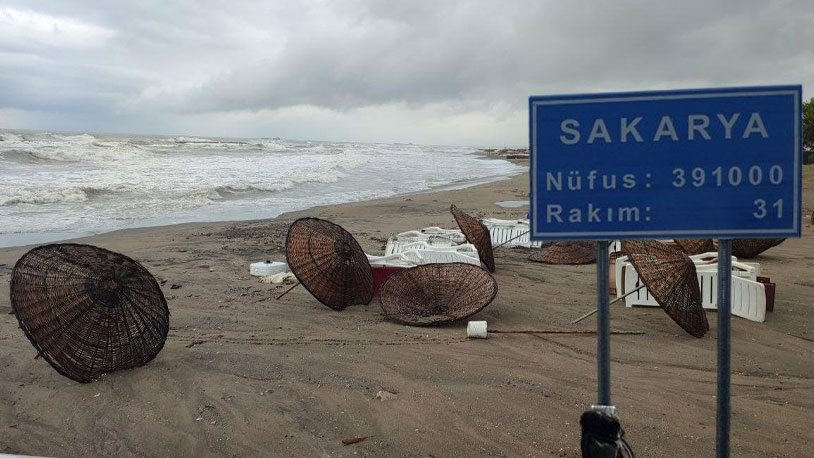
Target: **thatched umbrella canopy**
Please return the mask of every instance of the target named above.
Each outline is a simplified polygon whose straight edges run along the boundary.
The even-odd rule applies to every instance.
[[[381,305],[386,317],[390,320],[409,325],[420,326],[439,325],[468,317],[477,313],[493,301],[499,289],[494,278],[484,268],[464,263],[445,263],[443,264],[425,264],[398,272],[389,277],[381,289]]]
[[[314,218],[302,218],[295,221],[289,228],[286,240],[286,258],[291,271],[305,288],[318,300],[325,305],[335,310],[342,310],[350,305],[370,303],[373,297],[374,289],[373,272],[366,255],[354,237],[340,226],[325,220]]]
[[[561,241],[548,246],[533,254],[527,258],[531,261],[552,264],[561,264],[574,265],[595,263],[597,259],[597,253],[596,242],[586,241]]]
[[[694,337],[702,338],[710,328],[701,303],[700,289],[694,264],[687,255],[657,241],[649,240],[647,241],[622,241],[622,248],[651,295],[677,324]]]
[[[757,256],[761,253],[781,243],[786,239],[732,239],[732,252],[735,256],[749,259]]]
[[[474,245],[478,252],[480,259],[491,273],[495,271],[495,264],[492,247],[491,236],[489,230],[477,219],[465,213],[453,204],[449,209],[461,230],[464,234],[468,242]]]
[[[10,290],[11,303],[21,328],[37,350],[60,374],[79,382],[92,382],[111,372],[141,366],[152,360],[164,346],[169,328],[169,310],[161,289],[151,274],[137,262],[126,256],[93,246],[76,244],[52,244],[35,248],[24,255],[13,268]]]
[[[685,253],[689,256],[716,251],[715,245],[712,239],[675,239],[674,241],[681,249]]]

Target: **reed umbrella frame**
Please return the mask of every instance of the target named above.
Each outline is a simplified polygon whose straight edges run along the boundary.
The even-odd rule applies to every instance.
[[[737,257],[742,258],[751,259],[756,257],[760,254],[782,243],[786,238],[759,238],[755,239],[732,239],[732,254]]]
[[[559,241],[534,253],[528,257],[529,261],[559,265],[582,265],[595,263],[597,254],[596,242],[590,241]]]
[[[346,230],[339,225],[323,219],[311,217],[306,217],[295,220],[289,227],[286,239],[286,259],[291,271],[306,290],[324,305],[334,310],[340,311],[351,305],[368,304],[372,301],[375,289],[372,268],[365,253],[356,239]],[[342,240],[334,238],[334,255],[345,260],[346,264],[353,264],[356,268],[356,285],[349,285],[347,281],[332,279],[327,276],[321,276],[329,283],[344,289],[344,292],[337,294],[342,300],[337,302],[329,298],[327,291],[322,291],[311,282],[321,275],[308,275],[303,271],[308,265],[316,267],[320,274],[324,273],[315,257],[309,253],[311,264],[303,262],[292,262],[294,251],[292,243],[292,233],[301,226],[315,224],[342,237]],[[358,294],[347,292],[354,286],[362,289]],[[311,232],[308,236],[309,242],[315,231],[309,225]],[[350,272],[349,268],[344,272]]]
[[[700,288],[697,279],[695,266],[691,259],[683,252],[669,247],[655,240],[644,240],[642,241],[622,241],[622,248],[631,263],[649,292],[671,319],[691,335],[697,338],[703,337],[709,329],[709,324],[701,302]],[[672,272],[677,281],[672,288],[663,285],[648,275],[648,260],[640,258],[640,256],[650,256],[658,258],[658,255],[651,253],[651,249],[665,252],[682,261],[681,265],[685,266],[685,270]],[[684,287],[680,293],[687,296],[687,301],[698,306],[694,318],[688,313],[685,317],[675,312],[682,308],[682,304],[674,304],[667,300],[673,292],[675,287]],[[635,249],[637,245],[643,247],[644,251]],[[693,321],[685,321],[688,315]]]
[[[713,239],[674,239],[674,241],[681,249],[685,253],[690,256],[704,253],[717,251]]]
[[[495,262],[494,258],[490,232],[482,222],[459,209],[456,205],[451,204],[450,211],[467,240],[477,248],[480,259],[487,268],[489,272],[495,272]]]
[[[386,318],[391,321],[412,326],[441,326],[477,314],[492,302],[498,294],[498,284],[492,275],[484,268],[466,263],[434,263],[417,266],[392,274],[382,286],[379,301]],[[402,309],[410,308],[416,310],[429,304],[427,309],[434,312],[449,304],[449,300],[464,301],[457,303],[459,309],[449,309],[443,313],[422,314],[418,313],[406,313]],[[446,284],[455,289],[449,291],[444,290]],[[438,290],[443,290],[443,296]],[[438,282],[451,280],[445,283]]]
[[[20,327],[37,352],[60,374],[77,382],[86,383],[101,379],[105,374],[142,366],[153,360],[164,347],[168,334],[170,312],[164,295],[154,277],[140,263],[125,255],[91,245],[68,243],[41,245],[29,251],[18,260],[13,269],[10,287],[10,301]],[[111,331],[106,334],[106,348],[91,338],[102,336],[89,320],[84,320],[86,313],[95,313],[94,318],[103,315],[111,320],[105,320],[103,329],[110,331],[112,322],[118,338],[114,342],[120,345],[111,347]],[[72,303],[56,303],[66,310],[55,310],[54,302],[60,299],[65,300],[73,289]],[[88,360],[84,359],[84,347],[76,351],[76,346],[93,348],[93,356]],[[49,279],[74,279],[79,281],[63,284],[49,283]],[[54,296],[38,298],[37,287]],[[59,316],[60,311],[74,313],[66,317]],[[98,270],[106,262],[110,270]],[[82,269],[87,269],[87,275],[79,275]],[[100,313],[91,307],[104,307]],[[40,274],[37,270],[44,267],[49,268]],[[135,337],[131,330],[141,331]],[[30,308],[41,309],[32,314]],[[135,296],[142,298],[144,302],[139,303]],[[97,360],[100,349],[104,354]],[[125,334],[127,346],[122,345]],[[71,328],[77,324],[85,328]],[[31,284],[31,278],[40,280]],[[113,360],[104,360],[105,355]]]

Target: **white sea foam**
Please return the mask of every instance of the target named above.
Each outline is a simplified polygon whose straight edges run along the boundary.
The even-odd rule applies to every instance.
[[[75,233],[100,232],[127,227],[195,221],[267,218],[298,209],[420,191],[433,187],[477,181],[482,182],[524,170],[503,160],[485,160],[474,155],[471,148],[438,147],[414,145],[288,141],[275,139],[228,139],[197,137],[158,137],[48,133],[0,130],[0,247],[3,243],[3,234],[48,232]]]

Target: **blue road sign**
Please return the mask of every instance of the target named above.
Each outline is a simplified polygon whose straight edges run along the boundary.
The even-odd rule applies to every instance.
[[[736,88],[530,97],[529,104],[531,168],[530,220],[533,239],[612,239],[800,237],[801,224],[801,85]]]

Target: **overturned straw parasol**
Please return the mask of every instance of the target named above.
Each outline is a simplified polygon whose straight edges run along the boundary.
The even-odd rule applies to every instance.
[[[94,381],[111,372],[141,366],[152,360],[162,348],[166,340],[169,327],[169,312],[166,300],[153,276],[137,262],[126,256],[93,246],[74,244],[52,244],[35,248],[24,255],[13,268],[10,289],[10,300],[21,328],[37,350],[60,374],[82,383]]]
[[[493,254],[491,238],[489,230],[477,219],[468,215],[452,203],[450,210],[458,225],[469,243],[473,244],[477,249],[480,259],[491,273],[495,271],[495,263]]]
[[[686,254],[657,241],[648,240],[646,241],[622,241],[622,248],[651,295],[677,324],[694,337],[703,337],[710,327],[701,304],[700,289],[694,264]]]
[[[716,250],[714,243],[712,239],[675,239],[674,241],[681,249],[685,253],[690,256],[709,252],[717,251]]]
[[[300,283],[318,300],[325,305],[335,310],[342,310],[350,305],[367,304],[372,300],[374,289],[373,272],[366,255],[354,237],[340,226],[325,220],[314,218],[302,218],[295,221],[289,228],[286,241],[286,256],[289,267]]]
[[[732,239],[732,252],[734,256],[745,258],[753,258],[767,250],[782,243],[786,239]]]
[[[550,264],[562,264],[571,265],[588,264],[596,262],[597,251],[595,242],[573,241],[559,241],[531,255],[528,259],[532,261]]]
[[[416,326],[440,325],[468,317],[477,313],[493,301],[498,291],[498,287],[494,278],[484,268],[464,263],[439,263],[422,265],[395,273],[382,286],[380,299],[382,308],[387,319],[404,324]]]

